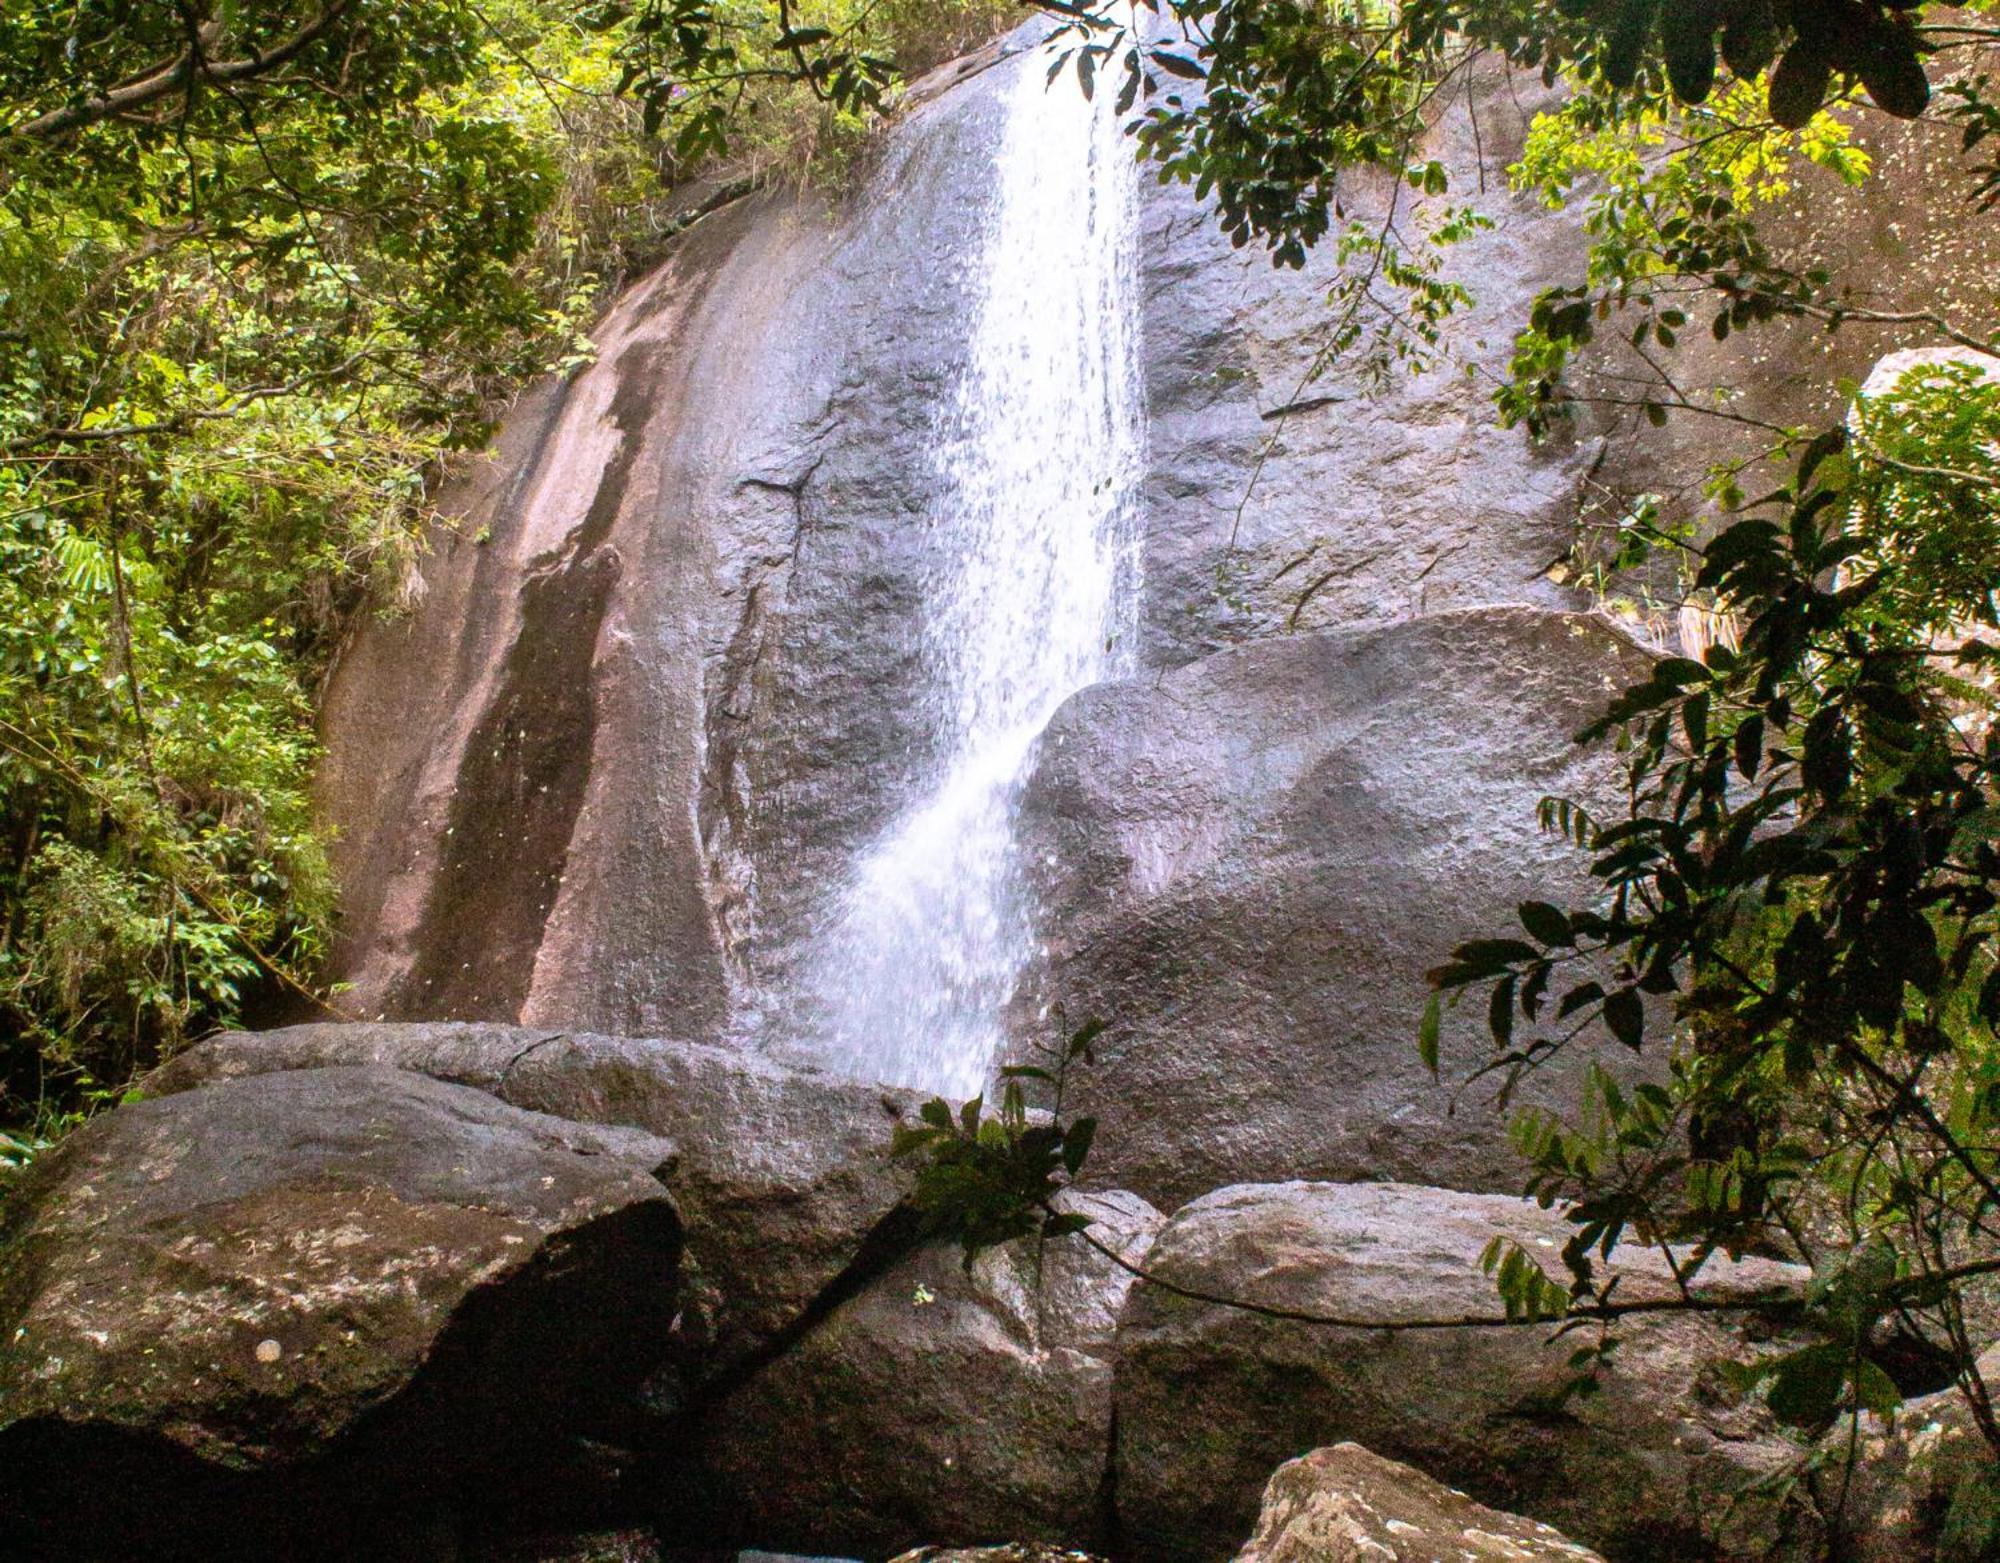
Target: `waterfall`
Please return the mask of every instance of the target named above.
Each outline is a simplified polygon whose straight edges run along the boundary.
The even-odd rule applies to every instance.
[[[935,562],[926,593],[927,716],[942,738],[940,763],[921,794],[860,856],[818,941],[807,984],[817,1006],[816,1050],[845,1073],[964,1098],[983,1088],[1001,1042],[1001,1014],[1033,945],[1014,842],[1014,808],[1037,739],[1060,702],[1082,687],[1125,671],[1137,593],[1138,539],[1135,496],[1144,439],[1138,371],[1134,167],[1105,95],[1088,102],[1069,69],[1050,84],[1044,57],[1033,51],[1015,64],[978,269],[968,364],[936,424],[937,499],[928,518]]]

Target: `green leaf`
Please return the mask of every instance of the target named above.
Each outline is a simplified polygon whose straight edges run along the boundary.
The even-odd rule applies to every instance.
[[[1435,1079],[1439,1074],[1439,1051],[1441,1020],[1441,995],[1434,989],[1428,997],[1419,1028],[1418,1047],[1420,1060]]]
[[[1739,773],[1747,780],[1754,780],[1762,760],[1763,748],[1764,718],[1759,714],[1753,714],[1740,723],[1733,736],[1734,762]]]
[[[1488,1011],[1488,1024],[1491,1035],[1497,1046],[1505,1049],[1512,1041],[1516,979],[1511,975],[1495,983],[1490,997]]]
[[[1457,946],[1453,951],[1454,961],[1465,965],[1477,967],[1497,973],[1512,963],[1534,959],[1541,953],[1533,946],[1517,939],[1483,939],[1468,941]]]
[[[1086,1162],[1094,1142],[1097,1126],[1096,1118],[1087,1116],[1076,1119],[1063,1130],[1062,1155],[1065,1169],[1071,1178],[1078,1176]]]
[[[1725,62],[1736,76],[1748,79],[1761,74],[1775,57],[1779,38],[1778,24],[1770,0],[1737,0],[1727,10],[1722,36],[1722,51]]]
[[[1661,37],[1669,81],[1675,96],[1685,103],[1702,103],[1711,93],[1716,72],[1715,31],[1717,20],[1715,7],[1704,0],[1675,0],[1661,11]]]
[[[1635,1051],[1640,1049],[1643,1041],[1644,1021],[1643,1003],[1636,988],[1626,987],[1613,992],[1605,1000],[1602,1013],[1607,1026],[1617,1040]]]
[[[1601,985],[1595,981],[1588,981],[1573,988],[1565,994],[1557,1009],[1557,1020],[1564,1019],[1604,997],[1604,991]]]
[[[1191,80],[1205,79],[1206,72],[1199,63],[1162,49],[1155,48],[1148,51],[1148,57],[1152,63],[1173,76]]]
[[[1816,35],[1801,35],[1787,51],[1770,79],[1768,107],[1773,120],[1785,129],[1796,130],[1803,128],[1819,110],[1826,96],[1833,68],[1824,40]]]
[[[1801,1349],[1766,1365],[1770,1386],[1766,1399],[1774,1416],[1787,1425],[1816,1431],[1832,1421],[1845,1395],[1852,1354],[1843,1344],[1829,1343]]]
[[[1634,85],[1646,42],[1652,31],[1659,0],[1623,0],[1617,19],[1600,58],[1600,66],[1606,81],[1616,90],[1625,91]]]
[[[1568,916],[1561,909],[1546,901],[1528,901],[1520,904],[1517,910],[1520,920],[1531,936],[1546,946],[1569,946],[1575,942]]]
[[[1887,1372],[1873,1362],[1864,1358],[1859,1363],[1855,1386],[1856,1397],[1861,1407],[1882,1416],[1891,1415],[1903,1405],[1903,1396]]]
[[[1914,119],[1922,115],[1930,100],[1930,85],[1922,63],[1917,54],[1917,39],[1913,29],[1879,16],[1868,27],[1868,37],[1860,58],[1859,74],[1871,100],[1886,113],[1899,118]]]
[[[1844,714],[1837,707],[1830,707],[1818,713],[1808,722],[1804,736],[1801,773],[1807,787],[1829,799],[1837,799],[1846,792],[1852,778],[1852,734]]]
[[[1066,1047],[1066,1058],[1072,1061],[1080,1057],[1089,1060],[1091,1047],[1095,1040],[1108,1029],[1108,1022],[1094,1017],[1085,1021],[1069,1038]]]

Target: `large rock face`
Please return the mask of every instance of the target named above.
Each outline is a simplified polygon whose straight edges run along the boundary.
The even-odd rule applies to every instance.
[[[452,485],[424,600],[402,619],[365,626],[331,681],[324,802],[337,825],[348,912],[340,968],[363,1015],[512,1021],[782,1046],[802,949],[864,844],[926,785],[938,753],[918,696],[937,675],[924,631],[939,573],[939,420],[963,381],[1007,93],[1026,63],[1000,49],[921,91],[845,201],[773,191],[722,205],[687,230],[605,321],[593,365],[522,400],[495,449]],[[1087,807],[1062,843],[1116,866],[1136,825],[1159,835],[1176,791],[1191,797],[1221,855],[1184,838],[1098,891],[1063,869],[1048,915],[1058,963],[1033,996],[1108,1004],[1136,1026],[1111,1101],[1172,1103],[1115,1151],[1161,1197],[1248,1177],[1406,1173],[1486,1185],[1504,1162],[1482,1117],[1446,1123],[1402,1053],[1418,973],[1456,936],[1493,923],[1522,889],[1532,794],[1576,779],[1559,741],[1623,655],[1558,614],[1584,601],[1550,578],[1581,513],[1609,521],[1639,493],[1684,492],[1720,438],[1712,420],[1680,418],[1657,440],[1635,409],[1586,412],[1571,433],[1540,448],[1495,425],[1485,394],[1536,291],[1580,273],[1580,222],[1511,190],[1504,174],[1545,91],[1481,66],[1412,154],[1438,157],[1493,226],[1449,250],[1444,266],[1475,297],[1418,377],[1351,353],[1316,379],[1341,278],[1330,244],[1293,273],[1231,248],[1186,186],[1139,182],[1139,354],[1145,406],[1138,650],[1142,679],[1078,701],[1064,731],[1129,717],[1155,736],[1151,753],[1113,743],[1130,821],[1050,757],[1038,786]],[[1800,260],[1840,259],[1902,308],[1990,257],[1946,202],[1854,196],[1806,171],[1799,211],[1776,226]],[[1811,325],[1717,345],[1693,331],[1676,369],[1686,387],[1719,387],[1750,425],[1817,417],[1827,388],[1899,341],[1852,321],[1835,338]],[[1876,137],[1891,193],[1948,177],[1951,138],[1917,126]],[[1294,793],[1276,757],[1367,772],[1355,786]],[[1355,174],[1342,180],[1342,211],[1366,225],[1387,211],[1390,185]],[[1381,665],[1364,677],[1293,633],[1350,636],[1366,628],[1407,639],[1342,642]],[[1587,367],[1628,402],[1635,363],[1609,332]],[[1342,760],[1338,727],[1371,698],[1386,713]],[[1168,692],[1193,702],[1189,735],[1168,746]],[[1134,986],[1153,946],[1159,991]],[[1336,1058],[1346,1104],[1327,1102]],[[1414,233],[1436,214],[1402,208]]]
[[[610,315],[594,365],[523,402],[496,448],[445,496],[461,522],[424,566],[430,593],[408,616],[363,630],[330,687],[325,802],[341,826],[349,1003],[367,1017],[515,1020],[708,1040],[748,1033],[781,1001],[801,939],[855,850],[922,786],[937,740],[919,715],[928,585],[937,575],[938,428],[965,366],[1005,95],[1026,63],[1009,59],[920,96],[853,197],[836,211],[780,194],[737,201],[702,219]],[[1322,338],[1331,254],[1296,274],[1229,247],[1182,187],[1139,180],[1140,363],[1146,404],[1142,656],[1166,666],[1272,631],[1385,621],[1445,606],[1564,599],[1536,572],[1555,553],[1583,457],[1492,437],[1466,363],[1504,360],[1503,320],[1580,251],[1573,223],[1506,194],[1498,175],[1533,103],[1484,78],[1474,95],[1496,229],[1461,247],[1452,263],[1482,293],[1444,368],[1369,401],[1364,371],[1341,368],[1288,413]],[[1440,156],[1473,159],[1472,118],[1455,107],[1437,133]],[[1359,184],[1345,196],[1357,216],[1388,198]]]
[[[583,1127],[507,1106],[481,1092],[386,1068],[333,1068],[270,1074],[124,1108],[80,1131],[10,1192],[0,1228],[0,1511],[24,1512],[88,1554],[93,1539],[128,1525],[167,1552],[188,1527],[216,1526],[237,1499],[271,1524],[299,1524],[302,1536],[274,1551],[339,1556],[338,1529],[315,1538],[340,1492],[369,1491],[367,1519],[483,1484],[515,1490],[526,1450],[540,1471],[561,1463],[564,1441],[600,1439],[620,1424],[648,1369],[665,1355],[675,1306],[681,1223],[654,1172],[673,1147],[643,1132]],[[290,1481],[295,1513],[268,1492]],[[212,1540],[218,1555],[239,1543],[224,1528]]]
[[[906,1178],[886,1157],[891,1128],[910,1103],[908,1095],[782,1067],[767,1060],[711,1046],[482,1024],[398,1024],[303,1025],[262,1034],[228,1034],[189,1050],[149,1080],[147,1089],[163,1095],[245,1076],[362,1064],[391,1067],[479,1088],[518,1108],[584,1123],[633,1127],[661,1138],[658,1174],[672,1192],[686,1227],[686,1245],[672,1355],[683,1389],[772,1340],[853,1262],[905,1193]]]
[[[1542,793],[1591,794],[1606,773],[1569,738],[1641,665],[1639,654],[1594,618],[1517,607],[1445,613],[1384,629],[1258,642],[1164,676],[1093,688],[1068,703],[1050,726],[1024,803],[1024,849],[1040,868],[1046,959],[1033,995],[1114,1023],[1079,1086],[1103,1121],[1092,1164],[1099,1174],[1168,1204],[1236,1179],[1395,1177],[1475,1188],[1515,1185],[1519,1168],[1479,1095],[1458,1103],[1417,1064],[1414,1042],[1430,967],[1458,940],[1509,929],[1516,902],[1572,886],[1578,858],[1536,827]],[[1481,1059],[1480,1014],[1450,1015],[1442,1054],[1450,1075]],[[1569,1104],[1567,1070],[1550,1070],[1529,1089]]]
[[[1813,1514],[1746,1490],[1755,1479],[1785,1470],[1803,1452],[1779,1435],[1758,1407],[1724,1394],[1711,1366],[1746,1350],[1741,1335],[1706,1314],[1629,1317],[1597,1395],[1566,1397],[1574,1338],[1551,1340],[1548,1327],[1448,1327],[1388,1332],[1367,1325],[1493,1317],[1499,1309],[1478,1255],[1495,1235],[1507,1235],[1553,1261],[1567,1229],[1559,1217],[1521,1200],[1401,1186],[1294,1183],[1225,1189],[1188,1205],[1170,1220],[1149,1254],[1148,1270],[1179,1287],[1362,1325],[1331,1328],[1196,1302],[1150,1286],[1135,1292],[1118,1335],[1118,1495],[1128,1551],[1142,1559],[1202,1561],[1228,1555],[1252,1526],[1265,1477],[1279,1462],[1322,1444],[1353,1440],[1499,1506],[1532,1515],[1621,1560],[1817,1558],[1823,1538]],[[1800,1285],[1798,1271],[1749,1259],[1716,1272],[1714,1297],[1740,1299]],[[1671,1295],[1671,1281],[1657,1256],[1622,1253],[1621,1301]]]
[[[463,519],[425,568],[431,592],[415,614],[365,630],[331,684],[325,803],[347,829],[340,867],[349,905],[344,963],[358,1011],[374,1017],[518,1020],[712,1040],[745,1023],[847,852],[894,809],[934,741],[911,698],[919,668],[936,416],[967,353],[967,257],[978,253],[995,153],[1002,69],[977,73],[913,111],[852,203],[831,213],[814,198],[775,193],[733,203],[698,222],[600,328],[598,362],[522,406],[492,458],[467,473],[445,503]]]
[[[1568,608],[1574,601],[1543,573],[1565,551],[1596,448],[1589,441],[1560,440],[1540,449],[1496,429],[1487,390],[1505,371],[1513,337],[1541,289],[1570,280],[1585,252],[1577,220],[1509,191],[1505,174],[1534,114],[1555,100],[1538,82],[1477,66],[1463,95],[1432,128],[1424,155],[1439,158],[1462,183],[1450,199],[1471,202],[1493,225],[1447,253],[1447,275],[1468,288],[1476,302],[1447,329],[1426,371],[1382,362],[1368,338],[1341,359],[1324,360],[1342,274],[1330,243],[1319,247],[1300,271],[1275,270],[1260,247],[1236,249],[1186,185],[1147,186],[1143,203],[1149,463],[1143,624],[1148,665],[1174,665],[1250,638],[1396,621],[1450,608],[1510,602]],[[1356,224],[1379,224],[1409,193],[1370,173],[1342,178],[1341,208]]]
[[[698,1434],[715,1510],[760,1544],[876,1557],[923,1540],[967,1543],[1009,1538],[1072,1544],[1099,1542],[1109,1527],[1113,1333],[1133,1277],[1076,1237],[1041,1243],[1029,1238],[982,1255],[968,1271],[956,1249],[933,1244],[911,1254],[727,1399]],[[1162,1218],[1133,1195],[1074,1195],[1068,1207],[1092,1218],[1091,1235],[1133,1265],[1141,1264]]]

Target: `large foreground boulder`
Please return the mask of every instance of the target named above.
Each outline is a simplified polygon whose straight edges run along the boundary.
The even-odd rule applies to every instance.
[[[727,1399],[697,1431],[713,1510],[759,1545],[877,1557],[922,1541],[965,1545],[1006,1539],[1071,1546],[1104,1542],[1109,1522],[1114,1330],[1133,1276],[1076,1235],[1042,1242],[1031,1237],[985,1253],[967,1270],[956,1247],[932,1244],[907,1256]],[[1067,1196],[1069,1207],[1091,1218],[1090,1235],[1132,1265],[1141,1264],[1162,1219],[1150,1205],[1129,1194]]]
[[[773,1340],[862,1252],[871,1234],[899,1203],[907,1183],[886,1153],[892,1127],[914,1100],[907,1094],[783,1066],[760,1057],[704,1045],[485,1024],[307,1024],[259,1034],[227,1034],[185,1052],[147,1082],[152,1093],[181,1092],[209,1082],[268,1072],[364,1063],[392,1067],[476,1087],[516,1107],[580,1122],[635,1127],[672,1142],[662,1172],[686,1225],[686,1251],[674,1359],[682,1391]]]
[[[1049,1545],[1011,1544],[976,1548],[954,1548],[927,1546],[911,1550],[895,1559],[892,1563],[1104,1563],[1087,1554]]]
[[[1571,736],[1646,665],[1643,655],[1596,618],[1525,607],[1440,614],[1381,629],[1262,642],[1218,654],[1169,675],[1095,687],[1068,701],[1051,724],[1023,803],[1026,860],[1040,865],[1047,967],[1021,1015],[1051,1000],[1116,1023],[1078,1085],[1101,1122],[1092,1171],[1166,1206],[1228,1183],[1302,1177],[1393,1178],[1470,1188],[1515,1187],[1520,1166],[1483,1097],[1455,1102],[1418,1063],[1414,1039],[1428,988],[1423,975],[1463,939],[1509,932],[1520,900],[1561,899],[1580,871],[1579,855],[1537,827],[1537,800],[1546,793],[1589,796],[1604,784],[1609,757],[1579,750]],[[1447,1075],[1483,1059],[1482,1006],[1447,1015],[1442,1052]],[[1527,1083],[1525,1098],[1569,1104],[1581,1048]]]
[[[1605,1563],[1601,1557],[1539,1522],[1491,1509],[1403,1464],[1376,1455],[1356,1444],[1345,1443],[1311,1452],[1280,1467],[1266,1488],[1256,1532],[1235,1563],[1437,1563]]]
[[[204,1555],[223,1555],[254,1538],[231,1525],[271,1527],[262,1555],[339,1556],[353,1493],[366,1493],[367,1518],[450,1506],[486,1488],[519,1494],[524,1463],[548,1471],[574,1446],[615,1434],[643,1377],[665,1352],[675,1308],[681,1222],[654,1172],[673,1147],[646,1133],[580,1126],[508,1106],[481,1092],[379,1067],[280,1072],[126,1107],[83,1128],[10,1191],[0,1222],[0,1509],[60,1537],[71,1556],[134,1526],[158,1556],[206,1529]]]
[[[1817,1557],[1816,1518],[1749,1486],[1794,1464],[1803,1452],[1779,1434],[1760,1407],[1727,1395],[1711,1366],[1746,1350],[1742,1334],[1714,1314],[1665,1313],[1627,1318],[1596,1395],[1568,1396],[1576,1335],[1553,1340],[1548,1326],[1396,1329],[1375,1326],[1496,1316],[1500,1309],[1478,1257],[1492,1237],[1506,1235],[1552,1261],[1567,1229],[1558,1216],[1516,1199],[1401,1186],[1298,1183],[1224,1189],[1178,1211],[1155,1242],[1146,1268],[1174,1286],[1278,1309],[1359,1322],[1336,1328],[1204,1303],[1150,1285],[1133,1292],[1118,1339],[1118,1497],[1124,1537],[1134,1557],[1206,1563],[1230,1553],[1252,1526],[1265,1477],[1283,1460],[1320,1445],[1353,1440],[1500,1506],[1539,1518],[1627,1563],[1645,1559]],[[1789,1266],[1752,1260],[1718,1269],[1705,1296],[1731,1302],[1798,1287],[1803,1277]],[[1672,1295],[1662,1260],[1623,1252],[1622,1301]]]

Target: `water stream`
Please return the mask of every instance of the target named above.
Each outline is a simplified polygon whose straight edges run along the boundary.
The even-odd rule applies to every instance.
[[[1001,1013],[1033,949],[1014,840],[1015,805],[1037,739],[1059,704],[1082,686],[1125,672],[1138,577],[1137,485],[1144,442],[1138,374],[1134,166],[1107,101],[1086,101],[1070,70],[1049,84],[1046,56],[1034,50],[1013,64],[983,249],[974,257],[976,301],[966,370],[940,414],[934,442],[938,497],[928,518],[935,562],[926,594],[927,716],[941,736],[942,762],[914,802],[859,857],[815,949],[807,988],[817,997],[817,1050],[843,1072],[959,1097],[982,1089],[1001,1043]]]

